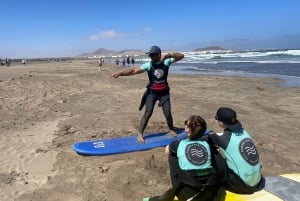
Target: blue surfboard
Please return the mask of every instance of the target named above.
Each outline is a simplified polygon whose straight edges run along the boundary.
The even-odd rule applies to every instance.
[[[177,129],[177,137],[170,136],[167,132],[163,132],[153,133],[144,134],[145,144],[138,143],[137,135],[133,136],[126,136],[117,138],[105,139],[97,140],[93,141],[77,142],[72,145],[73,150],[79,154],[84,155],[108,155],[124,153],[147,150],[154,148],[159,147],[165,146],[176,140],[184,139],[187,135],[184,129]]]

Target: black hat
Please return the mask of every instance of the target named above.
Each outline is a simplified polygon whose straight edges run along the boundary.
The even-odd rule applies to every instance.
[[[145,53],[148,54],[157,54],[157,53],[161,54],[161,49],[157,46],[152,46],[149,51],[150,52]]]
[[[242,125],[241,124],[237,119],[237,115],[235,111],[230,108],[224,107],[222,107],[218,109],[216,114],[215,119],[224,123],[226,127],[232,131],[236,131],[242,129]]]

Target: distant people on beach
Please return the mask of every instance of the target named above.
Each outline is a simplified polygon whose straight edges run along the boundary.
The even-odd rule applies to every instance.
[[[103,62],[101,57],[99,60],[98,58],[97,64],[98,62],[98,66],[100,73],[102,70],[102,66]]]
[[[128,55],[127,60],[127,64],[129,67],[130,63],[130,57]]]
[[[123,58],[122,65],[124,68],[126,63],[126,62],[125,58]]]
[[[116,66],[119,67],[119,59],[117,57],[116,62]]]
[[[25,65],[26,65],[26,60],[24,59],[22,59],[22,64]]]
[[[131,63],[134,68],[135,61],[134,57],[132,57],[131,62]]]
[[[169,130],[169,134],[174,137],[177,136],[173,123],[173,119],[171,110],[170,91],[169,85],[167,80],[168,76],[169,68],[171,64],[180,60],[184,58],[184,54],[178,52],[163,54],[161,54],[161,49],[157,46],[152,46],[147,54],[150,56],[151,61],[145,63],[141,66],[132,68],[119,72],[113,73],[110,78],[117,78],[120,76],[129,76],[139,74],[146,72],[148,73],[149,84],[147,85],[146,90],[142,98],[139,110],[143,110],[142,109],[145,104],[145,112],[141,120],[138,135],[138,140],[141,144],[145,142],[143,135],[144,131],[153,112],[154,108],[156,102],[159,101],[158,106],[162,107],[163,113],[165,117]]]
[[[10,66],[11,62],[10,63],[10,59],[6,58],[5,60],[5,64],[6,66]]]

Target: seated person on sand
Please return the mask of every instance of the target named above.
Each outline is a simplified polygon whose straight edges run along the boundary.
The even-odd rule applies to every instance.
[[[219,180],[219,185],[223,187],[227,190],[239,194],[251,194],[264,188],[265,181],[262,175],[262,167],[260,161],[258,152],[249,133],[243,128],[241,123],[238,121],[236,112],[230,108],[222,107],[216,111],[215,119],[218,121],[218,125],[223,129],[223,133],[216,133],[208,135],[210,144],[221,154],[215,155],[216,168],[218,172]]]
[[[217,193],[217,188],[216,183],[217,177],[215,168],[212,165],[210,147],[207,141],[207,136],[204,136],[206,129],[206,121],[200,116],[193,115],[189,117],[185,124],[185,130],[188,134],[187,138],[179,141],[179,140],[173,142],[164,149],[169,158],[169,164],[172,188],[165,192],[163,195],[150,198],[144,198],[143,201],[173,201],[175,196],[181,201],[191,200],[196,201],[210,201],[214,200]]]

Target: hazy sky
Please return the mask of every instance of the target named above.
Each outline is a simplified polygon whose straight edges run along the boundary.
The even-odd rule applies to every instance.
[[[141,0],[0,0],[0,57],[11,57],[15,58],[26,57],[42,57],[75,56],[85,52],[92,52],[99,48],[104,48],[118,51],[126,49],[137,49],[146,50],[153,44],[159,45],[163,49],[173,49],[185,51],[201,47],[216,45],[231,49],[276,48],[300,48],[300,0],[188,0],[182,1],[174,0],[170,1],[158,0],[145,1]]]

